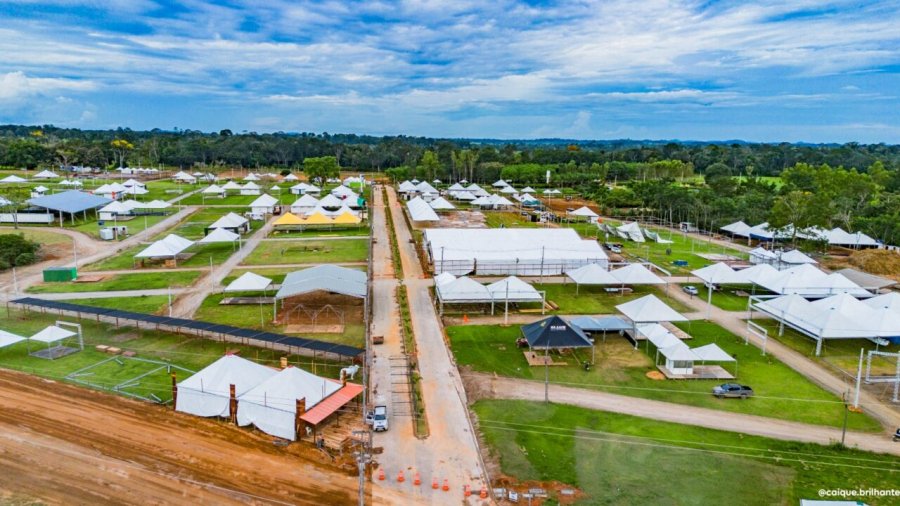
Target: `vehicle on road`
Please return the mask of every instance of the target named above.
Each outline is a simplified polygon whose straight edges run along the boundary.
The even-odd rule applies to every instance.
[[[622,245],[617,243],[605,243],[604,246],[605,246],[607,250],[612,251],[610,252],[621,254],[622,252]]]
[[[690,285],[688,285],[683,287],[683,291],[688,294],[692,296],[698,296],[699,292],[696,286]]]
[[[895,443],[896,442],[900,441],[900,428],[898,428],[895,432],[892,439]]]
[[[751,387],[734,383],[726,383],[721,385],[714,387],[712,391],[713,395],[719,398],[736,398],[745,399],[753,396],[753,391]]]
[[[372,425],[374,432],[387,431],[389,427],[387,412],[387,407],[383,405],[377,405],[373,410],[368,412],[366,416],[366,423]]]

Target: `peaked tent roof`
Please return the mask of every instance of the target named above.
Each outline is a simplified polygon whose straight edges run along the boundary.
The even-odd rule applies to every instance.
[[[637,222],[632,222],[623,224],[616,228],[617,232],[622,235],[635,242],[645,242],[644,236],[642,232],[640,227]]]
[[[302,270],[292,272],[287,275],[275,296],[276,300],[321,290],[358,298],[366,298],[368,291],[368,278],[366,273],[358,270],[330,264],[324,264]]]
[[[527,186],[520,191],[523,193],[535,193],[536,191],[536,190],[529,186]]]
[[[442,302],[488,302],[492,301],[492,297],[491,293],[486,286],[467,276],[462,276],[450,282],[436,285],[436,291],[439,298]]]
[[[569,319],[570,323],[578,327],[586,332],[599,332],[627,330],[632,328],[632,324],[628,322],[623,318],[618,316],[602,316],[598,317],[588,316],[582,316]]]
[[[109,198],[93,195],[77,190],[69,190],[64,192],[32,198],[27,201],[31,205],[59,212],[69,213],[71,214],[99,208],[113,201]]]
[[[643,284],[665,284],[666,282],[641,264],[637,263],[633,263],[624,267],[611,271],[611,275],[622,284],[630,285]]]
[[[595,263],[591,263],[573,270],[569,270],[565,274],[577,284],[592,285],[617,285],[622,283],[616,278],[605,268]]]
[[[896,312],[900,315],[900,293],[894,292],[890,292],[865,300],[863,303],[874,309],[885,309]]]
[[[679,342],[667,347],[659,350],[661,354],[669,360],[674,361],[699,361],[700,359],[687,345],[682,342]]]
[[[430,202],[429,203],[430,207],[435,210],[451,210],[457,208],[453,204],[448,201],[443,197],[440,197]]]
[[[420,197],[417,197],[407,202],[407,207],[410,213],[410,215],[413,221],[440,221],[440,219],[431,206]]]
[[[235,355],[227,354],[178,384],[178,394],[176,402],[176,411],[207,417],[228,415],[230,398],[230,385],[235,385],[235,393],[239,396],[276,374],[276,370],[253,362]]]
[[[730,282],[733,284],[757,284],[761,286],[768,279],[779,275],[779,271],[772,266],[764,263],[765,264],[757,264],[753,266],[735,271],[733,280]]]
[[[583,206],[573,211],[566,214],[575,216],[586,217],[598,217],[599,215],[595,212],[586,206]]]
[[[333,194],[328,194],[321,199],[318,203],[319,206],[329,208],[340,208],[343,204],[343,200],[342,200]]]
[[[248,222],[246,218],[230,211],[229,213],[221,217],[208,227],[209,229],[222,228],[237,228],[242,226]]]
[[[447,191],[461,191],[465,190],[465,187],[458,183],[455,183],[449,187]]]
[[[522,326],[521,331],[531,348],[543,349],[552,348],[567,348],[592,347],[593,344],[580,328],[571,324],[559,316],[552,316],[543,320]]]
[[[765,260],[775,260],[778,258],[776,254],[770,250],[762,247],[758,247],[753,249],[748,253],[752,257],[756,257],[761,258]]]
[[[707,283],[716,284],[728,284],[737,279],[735,270],[724,263],[718,262],[699,269],[694,270],[690,273]]]
[[[502,187],[499,191],[501,192],[499,193],[510,194],[517,194],[520,192],[517,190],[512,186],[507,185],[507,186]]]
[[[251,181],[240,187],[242,188],[240,189],[249,190],[256,190],[261,189],[259,185]]]
[[[132,212],[132,208],[125,204],[121,202],[117,201],[113,201],[108,204],[100,209],[99,212],[107,213],[124,214],[128,214]]]
[[[283,181],[298,181],[299,179],[297,176],[292,173],[287,174],[289,175],[284,176]]]
[[[638,333],[646,337],[653,345],[659,349],[666,348],[681,343],[681,339],[664,326],[658,323],[651,323],[647,324],[636,325],[636,329]]]
[[[423,181],[416,185],[416,191],[423,194],[439,194],[438,190],[433,187],[432,185],[427,182]]]
[[[135,255],[135,258],[157,258],[174,257],[195,243],[189,240],[174,234],[169,234],[164,238],[153,243],[143,250]]]
[[[457,277],[451,273],[447,272],[443,272],[433,277],[435,286],[444,284],[455,281]]]
[[[818,262],[800,251],[795,249],[782,253],[779,258],[782,263],[791,264],[817,264]]]
[[[263,194],[254,200],[248,207],[253,208],[264,207],[269,208],[279,203],[278,199],[267,194]]]
[[[544,299],[539,292],[530,284],[515,276],[510,276],[503,279],[487,285],[487,289],[495,300],[505,300],[521,302],[539,302]]]
[[[39,332],[31,336],[29,339],[35,341],[47,343],[57,342],[57,341],[78,335],[77,333],[64,329],[54,325],[52,325],[45,328]]]
[[[251,173],[242,179],[245,181],[257,181],[261,179],[260,176],[257,175],[253,173]]]
[[[165,201],[161,200],[154,200],[149,202],[143,203],[138,202],[132,207],[143,209],[165,209],[171,207],[171,204]]]
[[[719,229],[730,233],[734,235],[745,236],[751,227],[747,224],[742,221],[739,221],[726,225]]]
[[[260,291],[264,290],[271,286],[273,280],[249,271],[243,274],[234,280],[225,287],[224,292]]]
[[[236,233],[232,232],[225,228],[214,228],[211,232],[201,239],[196,242],[199,244],[226,243],[232,243],[240,239],[240,235]]]
[[[493,187],[498,188],[509,186],[509,183],[502,179],[499,179],[501,180],[495,181],[492,185]]]
[[[682,315],[671,308],[655,296],[651,294],[616,306],[616,309],[623,313],[627,317],[636,323],[666,322],[677,321],[687,321],[687,318]]]
[[[303,224],[310,225],[319,225],[332,224],[333,220],[331,217],[327,216],[321,211],[317,208],[315,211],[308,215],[303,219]]]
[[[699,357],[701,361],[716,362],[733,362],[736,360],[725,351],[719,347],[714,342],[706,345],[695,348],[691,350],[695,355]]]
[[[313,208],[319,205],[319,199],[309,194],[305,193],[299,197],[291,206],[292,207]]]
[[[6,331],[0,330],[0,348],[12,345],[26,340],[27,338],[11,333]]]
[[[284,214],[276,220],[273,224],[273,226],[285,226],[300,225],[304,224],[304,220],[292,213],[289,212]]]
[[[27,180],[21,177],[15,175],[11,175],[1,179],[0,178],[0,183],[22,183],[27,182]]]
[[[398,191],[403,193],[415,191],[417,186],[413,183],[407,180],[408,181],[403,181],[398,187]]]
[[[61,177],[55,173],[49,170],[44,170],[31,177],[34,179],[52,179]]]
[[[243,186],[238,183],[234,181],[228,181],[221,187],[225,190],[239,190],[243,188]]]
[[[333,218],[333,223],[338,224],[358,224],[363,220],[347,208],[341,208],[345,210]]]

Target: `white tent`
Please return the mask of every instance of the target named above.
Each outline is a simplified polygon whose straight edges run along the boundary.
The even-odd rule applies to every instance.
[[[817,264],[818,262],[800,251],[795,249],[782,253],[779,258],[781,263],[794,265],[801,264]]]
[[[243,185],[240,190],[240,195],[260,195],[261,189],[259,185],[251,181]]]
[[[221,217],[208,227],[208,229],[216,229],[220,228],[231,229],[241,232],[249,230],[247,218],[239,215],[233,212],[229,212],[229,213]]]
[[[432,195],[437,195],[439,194],[438,190],[434,188],[431,184],[423,181],[416,185],[415,189],[419,193],[423,195],[427,194]]]
[[[775,293],[783,295],[794,293],[806,297],[824,297],[836,294],[847,293],[862,297],[868,297],[872,294],[838,273],[827,274],[810,264],[800,264],[785,270],[781,271],[776,275],[762,277],[756,281],[757,285]]]
[[[465,187],[458,183],[455,183],[449,187],[448,191],[452,192],[457,191],[464,191]]]
[[[296,400],[304,399],[307,411],[314,406],[341,388],[341,384],[335,381],[317,376],[298,368],[289,366],[243,394],[239,396],[238,426],[254,425],[260,430],[268,434],[289,440],[296,440]]]
[[[307,194],[302,194],[291,206],[291,213],[298,214],[303,214],[316,208],[319,204],[319,200],[311,195]]]
[[[130,215],[132,212],[132,208],[124,203],[117,201],[113,201],[98,210],[98,217],[102,220],[113,220],[116,216]]]
[[[251,173],[242,179],[245,181],[253,182],[254,181],[258,181],[262,178],[260,176],[254,173]]]
[[[900,293],[894,292],[890,292],[873,297],[863,301],[863,303],[874,309],[884,309],[895,312],[900,316]]]
[[[55,179],[60,177],[55,173],[49,170],[44,170],[32,176],[32,179]]]
[[[125,202],[135,209],[165,209],[170,208],[172,204],[162,200],[155,200],[148,202],[143,202],[145,203],[130,200]]]
[[[455,192],[451,192],[451,197],[457,200],[464,201],[473,201],[478,198],[471,192],[467,191],[457,191]]]
[[[0,348],[2,348],[25,341],[27,338],[11,333],[6,331],[0,330]]]
[[[236,292],[259,291],[264,291],[272,285],[272,279],[248,271],[230,283],[225,287],[224,292]]]
[[[635,326],[635,331],[639,334],[643,336],[658,349],[667,348],[671,346],[676,345],[682,342],[677,336],[664,326],[658,323],[649,323]]]
[[[28,338],[29,340],[46,343],[51,343],[79,335],[77,333],[64,329],[54,325],[52,325],[45,328],[44,329]]]
[[[725,263],[719,262],[692,271],[691,274],[700,279],[707,285],[730,284],[737,279],[735,270]]]
[[[236,190],[240,191],[243,187],[243,186],[238,183],[234,181],[227,181],[221,188],[227,191]]]
[[[519,193],[520,192],[513,187],[511,186],[506,186],[502,188],[499,191],[504,194],[515,195]]]
[[[175,410],[203,417],[229,417],[230,385],[235,385],[235,395],[239,396],[273,376],[277,374],[276,370],[255,363],[229,353],[177,385],[178,391]]]
[[[687,318],[682,315],[671,308],[655,296],[651,294],[616,306],[616,308],[634,323],[651,323],[681,321],[687,321]]]
[[[563,193],[559,190],[557,189],[545,189],[542,193],[545,195],[549,196],[554,195],[559,195]]]
[[[500,179],[491,185],[495,188],[501,188],[509,186],[509,183],[508,183],[502,179]]]
[[[179,254],[194,244],[193,242],[189,240],[174,234],[169,234],[164,238],[153,243],[143,250],[135,255],[135,258],[174,258]]]
[[[684,342],[679,342],[665,348],[659,349],[659,353],[663,355],[666,359],[666,363],[665,368],[673,374],[684,375],[689,375],[693,374],[693,362],[701,360]]]
[[[270,191],[275,191],[280,192],[281,190],[281,189],[278,185],[274,185],[269,188]]]
[[[735,362],[734,358],[714,343],[712,343],[692,349],[691,350],[701,361],[708,362]]]
[[[180,182],[193,183],[197,181],[196,177],[183,171],[180,171],[173,176],[173,180]]]
[[[829,245],[841,246],[858,247],[862,246],[869,247],[879,246],[878,241],[863,233],[859,232],[853,233],[849,233],[838,227],[826,232]]]
[[[73,179],[74,180],[64,180],[58,183],[62,186],[83,186],[83,184],[81,181]]]
[[[585,206],[583,206],[571,212],[567,212],[567,214],[572,216],[592,218],[596,218],[599,216],[596,212]]]
[[[0,179],[0,183],[23,183],[27,182],[27,180],[18,176],[14,175],[10,175],[2,179]]]
[[[322,207],[329,208],[337,208],[341,207],[345,202],[333,194],[329,194],[319,200],[318,205]]]
[[[287,174],[289,175],[284,176],[283,181],[298,181],[299,179],[297,176],[292,173]]]
[[[452,274],[448,272],[442,272],[434,277],[434,282],[436,286],[448,283],[455,281],[458,278]]]
[[[582,285],[619,285],[622,283],[615,277],[604,267],[595,263],[591,263],[575,269],[566,271],[566,276],[573,280],[576,284],[576,293],[578,293],[578,288]]]
[[[274,210],[274,206],[278,204],[278,199],[267,194],[263,194],[253,201],[249,206],[254,214],[271,214]]]
[[[637,263],[633,263],[610,272],[613,277],[619,281],[619,284],[626,285],[659,284],[666,284],[664,280],[654,274],[642,264]]]
[[[358,194],[348,187],[341,185],[331,190],[331,194],[339,197],[348,198],[352,198],[354,199],[358,198]]]
[[[232,243],[240,240],[240,235],[236,233],[232,232],[225,228],[214,228],[211,232],[201,239],[196,242],[199,244],[228,243]]]
[[[536,190],[529,186],[527,186],[520,191],[523,193],[535,193],[536,191]]]
[[[494,300],[499,301],[520,302],[542,302],[543,296],[532,285],[522,280],[515,276],[510,276],[486,286]]]
[[[629,223],[626,223],[616,228],[617,232],[622,238],[626,238],[635,242],[645,242],[644,236],[637,222],[633,222]]]
[[[720,229],[733,235],[738,236],[746,237],[747,232],[749,231],[751,227],[742,221],[738,221],[722,227]]]
[[[773,252],[767,249],[761,247],[757,247],[749,252],[749,260],[751,264],[773,264],[777,262],[778,256]]]
[[[150,192],[146,188],[135,185],[135,186],[125,188],[122,193],[129,195],[145,195]]]
[[[440,197],[436,199],[429,202],[430,207],[435,210],[452,210],[456,208],[453,204],[449,202],[443,197]]]
[[[402,182],[398,187],[398,193],[410,193],[416,191],[416,185],[411,182],[407,180]]]
[[[416,222],[427,221],[440,221],[439,217],[427,202],[425,202],[422,198],[417,196],[417,197],[407,202],[407,206],[411,219]]]
[[[450,282],[436,285],[436,292],[441,303],[491,302],[493,299],[491,293],[486,286],[466,276],[462,276]]]

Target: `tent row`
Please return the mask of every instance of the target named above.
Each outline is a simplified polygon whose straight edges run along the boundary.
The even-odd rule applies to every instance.
[[[738,221],[719,228],[735,237],[742,237],[751,240],[764,241],[791,240],[795,235],[799,238],[824,242],[832,246],[839,246],[856,248],[863,247],[877,247],[881,244],[873,238],[861,232],[850,233],[838,227],[828,230],[816,227],[810,227],[794,231],[793,225],[789,225],[779,228],[770,227],[769,223],[765,222],[751,227],[742,221]]]
[[[637,222],[628,222],[619,226],[615,226],[608,224],[598,224],[598,228],[606,234],[635,242],[642,243],[648,241],[656,242],[662,244],[672,244],[673,241],[661,237],[659,233],[640,227]]]
[[[154,242],[133,256],[135,259],[146,260],[171,260],[175,267],[179,256],[184,254],[184,252],[196,244],[204,245],[218,243],[238,243],[239,246],[242,239],[240,235],[225,228],[213,228],[208,234],[198,241],[192,241],[183,237],[171,233],[164,238]]]
[[[274,228],[283,230],[294,228],[301,228],[309,226],[332,226],[336,225],[343,226],[360,224],[362,220],[357,214],[348,209],[339,213],[327,214],[321,211],[315,211],[307,215],[298,216],[290,212],[286,213],[277,219],[273,224]]]
[[[666,284],[665,280],[654,274],[642,264],[634,263],[612,270],[608,270],[606,265],[592,263],[565,272],[566,277],[576,283],[576,294],[581,285],[596,286],[654,285]]]
[[[98,210],[98,218],[101,220],[113,220],[122,217],[127,217],[135,215],[140,211],[156,211],[169,208],[172,205],[162,200],[155,200],[148,202],[140,202],[133,200],[127,200],[123,201],[113,201]]]
[[[304,194],[297,199],[291,206],[290,211],[295,214],[310,214],[316,211],[322,212],[326,214],[335,210],[344,209],[358,209],[361,207],[358,199],[350,198],[342,198],[332,194],[327,195],[323,198],[319,199],[309,194]]]
[[[444,304],[471,304],[490,303],[493,314],[495,302],[511,303],[539,303],[543,305],[545,294],[537,290],[530,284],[514,276],[510,276],[496,282],[485,285],[467,276],[457,277],[450,273],[444,272],[435,277],[435,290],[442,309]]]
[[[78,332],[74,332],[60,327],[56,325],[50,325],[29,337],[25,337],[6,331],[0,330],[0,348],[4,348],[10,346],[23,342],[28,344],[28,354],[39,358],[54,359],[84,349],[83,339],[80,333],[80,327]],[[78,348],[68,347],[63,345],[63,340],[78,337]],[[31,343],[39,343],[47,346],[36,351],[31,350]]]
[[[362,385],[324,378],[290,365],[279,371],[230,354],[221,358],[177,385],[175,407],[177,411],[204,417],[223,417],[231,419],[240,426],[253,425],[263,432],[284,439],[294,441],[301,439],[306,435],[305,427],[317,428],[332,416],[340,413],[345,406],[362,393]]]
[[[892,292],[864,300],[860,300],[848,294],[840,294],[810,302],[797,294],[791,294],[755,302],[750,306],[780,321],[779,333],[783,332],[784,326],[788,326],[816,340],[816,355],[820,354],[823,341],[827,339],[839,339],[862,338],[873,340],[885,339],[895,342],[900,342],[900,294]]]
[[[813,265],[805,263],[780,271],[768,264],[758,264],[746,269],[735,270],[725,263],[717,263],[692,271],[693,275],[701,279],[707,286],[726,285],[756,285],[776,294],[783,295],[794,294],[809,298],[819,298],[839,294],[848,294],[860,297],[871,297],[872,293],[850,280],[840,273],[825,273]]]

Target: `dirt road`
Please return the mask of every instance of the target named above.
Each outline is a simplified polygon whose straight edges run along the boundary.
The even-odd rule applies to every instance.
[[[52,504],[349,504],[355,501],[358,486],[354,476],[322,463],[323,457],[305,445],[274,446],[269,438],[222,423],[175,413],[164,408],[8,371],[0,371],[0,492],[0,502],[38,500]]]
[[[593,409],[620,413],[657,420],[749,434],[790,441],[801,441],[828,445],[841,440],[841,429],[697,407],[620,395],[604,392],[551,384],[548,392],[551,402],[573,405]],[[536,401],[544,401],[544,384],[536,381],[493,376],[479,373],[466,373],[465,378],[467,387],[472,394],[485,398],[521,399]],[[868,451],[900,455],[900,445],[891,444],[890,437],[884,434],[872,434],[847,432],[846,445]]]

